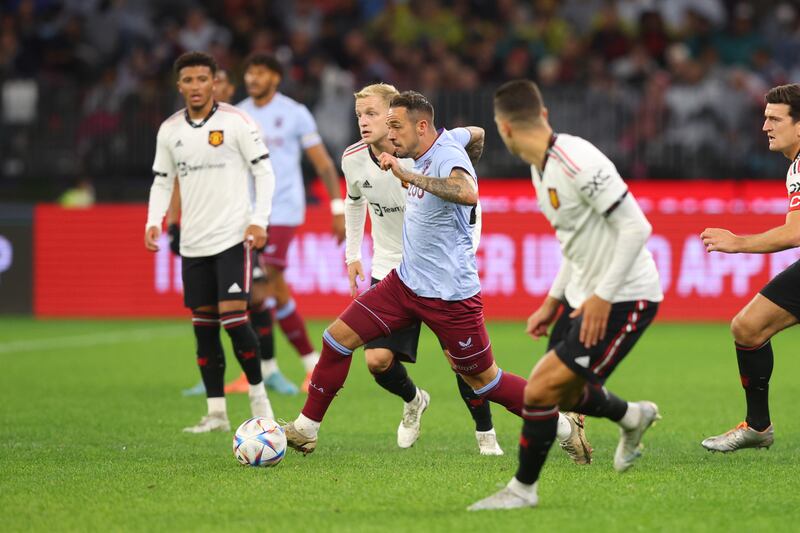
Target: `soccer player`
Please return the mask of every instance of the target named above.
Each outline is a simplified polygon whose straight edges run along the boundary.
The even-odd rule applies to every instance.
[[[355,111],[362,140],[346,149],[343,155],[341,165],[347,184],[347,196],[345,200],[346,246],[346,257],[352,297],[357,295],[357,277],[364,281],[364,273],[361,261],[361,249],[367,212],[370,216],[374,249],[371,277],[373,286],[399,265],[402,254],[402,228],[406,194],[401,182],[390,171],[379,168],[378,158],[382,152],[393,153],[394,147],[387,137],[386,117],[391,99],[399,93],[392,85],[380,83],[367,86],[355,94]],[[416,442],[420,433],[421,418],[429,403],[429,394],[415,385],[401,361],[415,363],[421,325],[418,321],[409,327],[365,344],[365,355],[369,371],[380,386],[404,400],[403,416],[397,431],[398,447],[408,448]],[[476,425],[476,437],[481,455],[503,455],[493,425],[489,403],[481,398],[456,374],[460,393]],[[474,165],[482,153],[484,132],[481,128],[459,128],[449,132],[467,150]],[[400,161],[409,171],[413,166],[413,160],[405,159]],[[474,228],[475,241],[480,238],[479,219]]]
[[[333,231],[340,243],[344,238],[344,203],[341,197],[338,171],[322,142],[313,117],[305,106],[280,93],[278,89],[282,76],[282,65],[273,57],[263,53],[254,53],[245,62],[245,84],[249,97],[236,106],[253,117],[260,127],[266,144],[269,148],[276,175],[276,186],[267,245],[260,259],[266,273],[257,272],[250,315],[260,337],[262,368],[267,386],[283,394],[297,394],[297,387],[280,373],[275,356],[272,329],[272,305],[280,327],[301,358],[307,375],[302,389],[307,391],[307,381],[319,357],[311,344],[304,321],[297,309],[283,274],[287,264],[287,251],[297,227],[303,223],[305,214],[305,194],[300,162],[302,153],[306,154],[325,185],[331,201],[331,212],[333,216]],[[243,392],[247,387],[243,376],[226,388],[227,392]]]
[[[726,433],[702,440],[702,446],[710,451],[731,452],[744,448],[769,448],[773,442],[773,426],[771,422],[768,403],[769,383],[773,367],[772,337],[784,329],[797,324],[800,317],[800,262],[795,262],[769,282],[734,318],[731,324],[740,375],[746,398],[746,416],[744,421]],[[700,235],[708,252],[739,253],[770,253],[800,246],[800,83],[773,87],[766,95],[765,119],[762,129],[767,134],[769,150],[781,153],[792,162],[787,172],[786,183],[789,200],[788,212],[784,224],[762,233],[751,235],[737,235],[725,229],[707,228]]]
[[[252,271],[253,247],[264,246],[274,184],[274,176],[267,151],[255,122],[245,113],[228,104],[216,102],[212,96],[217,65],[210,55],[189,51],[174,62],[178,88],[187,106],[163,122],[158,133],[144,244],[149,251],[157,251],[162,221],[167,210],[176,178],[181,184],[182,236],[180,246],[185,305],[191,309],[197,350],[197,361],[207,394],[208,413],[197,425],[183,429],[192,433],[229,430],[224,390],[225,359],[220,337],[220,325],[224,327],[231,340],[235,354],[247,377],[252,416],[274,417],[262,378],[258,354],[258,339],[249,322],[247,308]],[[248,171],[253,175],[255,186],[255,207],[251,206]]]
[[[499,403],[515,414],[521,415],[525,379],[498,368],[494,360],[484,320],[473,237],[477,216],[477,176],[464,148],[449,131],[435,129],[433,107],[423,95],[409,90],[392,98],[387,118],[388,137],[396,156],[384,151],[377,159],[382,170],[390,170],[407,188],[402,234],[402,257],[399,266],[358,297],[324,332],[321,358],[312,374],[308,397],[300,415],[285,426],[288,444],[306,455],[316,448],[318,431],[325,413],[349,372],[352,351],[360,346],[422,321],[429,326],[445,346],[445,353],[452,367],[480,398]],[[413,171],[404,167],[400,158],[414,158]]]
[[[503,490],[471,506],[470,510],[515,508],[537,505],[537,480],[556,433],[556,416],[558,408],[615,421],[620,427],[620,438],[614,458],[614,469],[625,472],[641,454],[641,437],[659,416],[657,405],[648,401],[628,403],[602,386],[655,317],[658,304],[663,298],[654,261],[645,246],[652,229],[612,162],[587,140],[565,134],[555,134],[548,122],[548,114],[537,85],[524,79],[505,83],[495,94],[494,105],[497,130],[509,151],[531,165],[532,180],[541,211],[552,225],[561,244],[562,266],[543,304],[528,318],[527,331],[535,340],[546,334],[548,326],[554,322],[562,305],[564,309],[552,331],[547,353],[537,363],[524,390],[523,424],[517,473]]]

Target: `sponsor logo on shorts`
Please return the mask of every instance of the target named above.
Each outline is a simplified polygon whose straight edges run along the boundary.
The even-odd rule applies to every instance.
[[[466,349],[472,346],[473,342],[472,337],[470,337],[465,341],[458,341],[459,346],[463,349]]]
[[[228,293],[241,293],[242,291],[239,285],[235,282],[228,288]]]

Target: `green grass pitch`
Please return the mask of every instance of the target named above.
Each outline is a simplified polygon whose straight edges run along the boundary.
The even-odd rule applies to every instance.
[[[772,410],[777,442],[769,451],[746,450],[732,455],[711,454],[700,449],[701,438],[727,429],[742,420],[745,405],[726,324],[655,324],[607,385],[628,400],[651,399],[659,404],[664,419],[647,434],[645,454],[629,473],[618,475],[611,466],[618,429],[606,420],[590,420],[586,430],[595,450],[594,465],[575,467],[554,447],[539,486],[540,508],[516,511],[467,513],[465,507],[505,483],[515,473],[519,419],[493,405],[495,423],[505,457],[479,457],[471,421],[457,393],[455,380],[429,331],[420,346],[420,363],[408,369],[419,385],[431,392],[432,404],[424,418],[421,438],[410,451],[396,448],[395,433],[402,409],[401,401],[381,390],[371,379],[358,350],[347,384],[328,413],[316,453],[305,458],[291,451],[275,469],[240,467],[231,454],[231,434],[187,435],[180,428],[195,423],[205,411],[205,399],[180,397],[180,390],[197,382],[189,321],[43,321],[3,317],[0,326],[0,531],[113,530],[404,531],[703,531],[797,530],[800,517],[800,421],[798,415],[800,327],[775,338],[776,365],[772,381]],[[489,327],[496,359],[503,368],[526,376],[545,346],[527,339],[520,323],[491,323]],[[285,373],[298,382],[302,376],[300,361],[278,335],[279,360]],[[271,395],[278,417],[294,419],[304,398]],[[233,426],[250,416],[246,396],[230,396],[227,409]],[[313,338],[319,339],[324,323],[309,323]],[[234,359],[229,357],[228,378],[239,371]]]

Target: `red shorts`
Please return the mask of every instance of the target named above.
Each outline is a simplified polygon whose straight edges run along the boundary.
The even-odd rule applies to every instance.
[[[260,256],[262,265],[270,265],[282,271],[286,269],[287,265],[287,252],[296,230],[296,226],[274,226],[270,225],[267,229],[268,239],[264,251]]]
[[[473,375],[481,373],[494,363],[489,337],[485,327],[482,302],[480,294],[464,300],[452,301],[416,296],[399,278],[394,269],[380,282],[369,289],[352,302],[339,318],[355,331],[365,343],[418,322],[427,324],[444,344],[450,353],[453,370],[460,374]]]

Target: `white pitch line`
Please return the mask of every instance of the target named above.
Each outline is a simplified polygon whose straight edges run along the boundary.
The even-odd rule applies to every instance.
[[[156,328],[147,328],[128,330],[120,330],[103,333],[98,333],[14,341],[0,343],[0,354],[45,350],[55,350],[67,348],[80,348],[92,346],[146,341],[158,338],[172,337],[180,335],[191,335],[191,329],[187,325]]]

